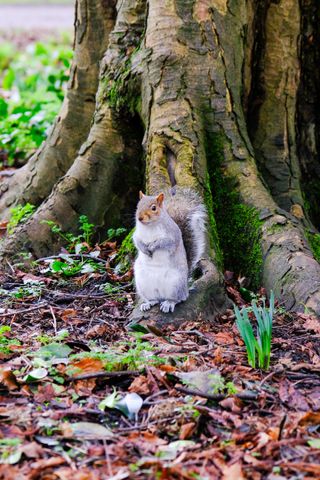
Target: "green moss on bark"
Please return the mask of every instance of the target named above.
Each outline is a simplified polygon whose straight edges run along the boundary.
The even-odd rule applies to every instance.
[[[261,233],[261,223],[257,210],[242,203],[237,190],[236,180],[225,175],[223,167],[224,161],[224,142],[228,142],[222,134],[213,134],[210,138],[207,144],[209,165],[208,166],[213,202],[213,213],[217,224],[218,236],[223,253],[225,269],[233,271],[237,274],[244,276],[250,279],[251,288],[256,288],[260,286],[263,260],[260,241]]]
[[[308,231],[305,232],[307,238],[313,254],[316,260],[320,263],[320,234],[315,234]]]
[[[133,236],[135,229],[133,228],[125,238],[122,243],[115,260],[116,268],[119,273],[124,273],[130,269],[133,263],[136,253],[136,248],[133,242]]]
[[[213,203],[213,198],[211,189],[211,185],[209,173],[207,173],[206,182],[204,192],[204,199],[208,215],[210,229],[209,230],[209,235],[211,248],[214,250],[215,260],[218,268],[222,271],[223,269],[223,254],[220,245],[216,222],[214,214]]]
[[[111,70],[108,72],[101,82],[101,89],[98,96],[101,96],[109,102],[110,107],[118,111],[125,110],[132,114],[141,110],[141,96],[137,93],[139,90],[137,83],[137,76],[132,73],[132,60],[134,55],[138,53],[140,47],[140,43],[139,46],[135,48],[129,56],[124,56],[121,63],[120,63],[115,71]]]

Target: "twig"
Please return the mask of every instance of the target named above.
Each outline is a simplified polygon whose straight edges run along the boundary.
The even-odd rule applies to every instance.
[[[45,303],[39,304],[34,306],[27,309],[16,310],[12,310],[8,312],[0,314],[0,317],[4,317],[8,316],[13,315],[24,313],[28,313],[28,312],[42,308],[48,305],[46,302]]]
[[[108,474],[110,478],[111,477],[113,476],[112,464],[111,464],[109,452],[107,444],[105,438],[103,441],[105,456],[107,466],[108,470]]]
[[[96,261],[101,263],[106,264],[106,261],[98,257],[95,257],[88,254],[60,254],[62,255],[57,255],[45,257],[40,258],[35,261],[38,262],[49,260],[60,259],[65,257],[78,258],[84,258]]]
[[[261,388],[264,384],[265,382],[271,378],[276,374],[280,372],[274,371],[272,372],[271,372],[265,377],[264,377],[260,383],[259,388]]]
[[[168,391],[167,389],[163,389],[147,397],[144,401],[144,405],[152,404],[151,401],[152,400],[157,397],[164,394],[168,393]],[[165,401],[167,401],[166,399]]]
[[[201,338],[209,345],[214,345],[206,336],[205,334],[196,329],[192,330],[178,330],[173,333],[178,334],[184,334],[195,335]]]
[[[206,394],[202,392],[195,390],[183,387],[176,386],[174,389],[180,392],[191,395],[198,396],[212,400],[220,401],[228,397],[230,395],[220,394]],[[234,395],[234,396],[242,400],[257,400],[259,396],[258,394],[251,392],[241,392]]]
[[[72,377],[69,378],[70,381],[85,380],[85,379],[96,378],[111,377],[109,378],[123,376],[137,375],[141,372],[137,371],[133,371],[127,370],[125,371],[114,371],[110,372],[106,371],[94,372],[80,375]]]
[[[13,267],[9,261],[8,260],[7,258],[6,261],[6,262],[10,269],[13,274],[15,275],[15,271]]]
[[[50,310],[53,320],[53,325],[55,336],[57,336],[57,320],[55,314],[51,305],[49,306]]]

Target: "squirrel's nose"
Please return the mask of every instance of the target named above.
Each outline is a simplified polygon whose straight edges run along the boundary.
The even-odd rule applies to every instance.
[[[143,216],[139,216],[139,221],[142,221],[143,220]]]

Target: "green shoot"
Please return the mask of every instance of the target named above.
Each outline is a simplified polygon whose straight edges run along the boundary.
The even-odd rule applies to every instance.
[[[26,221],[34,212],[36,208],[35,206],[29,203],[24,204],[26,205],[17,205],[17,206],[10,209],[11,217],[9,222],[7,225],[7,230],[8,234],[12,234],[14,231],[17,225]]]
[[[254,299],[251,303],[251,307],[245,307],[239,310],[237,306],[234,306],[237,327],[246,347],[248,360],[249,365],[255,368],[257,363],[259,368],[268,369],[270,364],[272,329],[272,324],[274,312],[274,293],[271,292],[269,309],[265,306],[265,299],[262,306],[258,306]],[[248,313],[252,311],[253,312],[257,325],[257,338],[255,337]]]
[[[88,217],[85,215],[81,215],[79,218],[79,229],[81,233],[79,235],[75,235],[70,232],[63,232],[61,227],[53,221],[49,220],[43,220],[42,223],[48,225],[51,229],[52,233],[56,234],[67,243],[67,249],[75,252],[80,254],[84,246],[81,244],[85,244],[90,247],[91,240],[94,234],[94,224],[89,223]]]

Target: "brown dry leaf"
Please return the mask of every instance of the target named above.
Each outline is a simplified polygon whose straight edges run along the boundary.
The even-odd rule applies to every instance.
[[[280,384],[279,389],[279,396],[282,401],[288,404],[289,407],[293,409],[306,411],[309,410],[309,405],[306,399],[299,390],[295,389],[292,383],[287,380],[283,380]]]
[[[220,346],[216,348],[215,349],[212,354],[214,359],[215,363],[218,364],[222,363],[223,359],[222,353],[224,352]]]
[[[95,378],[91,378],[89,379],[79,380],[74,382],[74,389],[77,394],[81,396],[89,396],[93,393],[92,392],[96,385],[96,380]]]
[[[214,335],[214,339],[217,344],[222,345],[227,344],[225,345],[230,345],[235,343],[234,338],[230,333],[226,332],[218,332],[218,333]]]
[[[149,384],[147,376],[141,375],[138,377],[136,377],[128,388],[129,392],[133,392],[138,393],[144,395],[150,395],[151,393],[151,388]]]
[[[64,464],[66,461],[63,457],[59,456],[60,457],[52,457],[47,459],[43,459],[38,461],[31,464],[32,469],[33,469],[31,473],[31,478],[37,478],[36,476],[38,473],[39,475],[42,470]]]
[[[117,275],[111,271],[108,271],[108,275],[111,280],[115,282],[126,282],[130,281],[133,277],[133,269],[129,269],[125,274],[118,276],[120,275]]]
[[[77,315],[77,311],[74,309],[66,309],[62,311],[61,310],[60,315],[61,319],[65,322],[68,322],[68,320]]]
[[[222,480],[245,480],[245,478],[243,472],[241,463],[238,462],[230,466],[225,466],[222,471],[223,475]]]
[[[86,332],[85,336],[87,339],[98,338],[96,337],[101,337],[104,335],[108,332],[109,332],[110,328],[108,325],[104,324],[100,325],[97,325],[91,328]]]
[[[43,447],[36,442],[31,442],[19,448],[28,458],[39,458],[43,456],[44,455],[44,451]]]
[[[182,425],[180,432],[179,437],[180,440],[185,440],[189,438],[193,435],[194,432],[196,427],[196,423],[192,422]]]
[[[159,369],[167,373],[171,373],[177,371],[177,368],[176,367],[171,365],[165,364],[166,365],[161,365],[160,364]]]
[[[13,391],[14,390],[19,389],[19,385],[17,381],[16,377],[10,369],[5,369],[0,368],[0,383],[1,383],[6,386],[9,391]]]
[[[22,279],[25,284],[28,281],[42,282],[46,284],[46,285],[50,285],[53,281],[53,278],[41,276],[34,275],[30,273],[26,273],[19,270],[16,273],[17,277]]]
[[[86,273],[82,275],[73,279],[74,283],[81,287],[85,285],[90,276],[91,279],[91,274]]]
[[[101,480],[101,476],[97,473],[93,471],[86,468],[79,470],[75,471],[73,468],[67,467],[62,467],[57,470],[56,469],[54,473],[54,477],[52,480],[58,480],[56,479],[63,480]],[[43,480],[51,480],[49,477]]]
[[[19,406],[11,404],[4,407],[0,407],[0,418],[4,417],[5,421],[11,421],[15,423],[15,425],[20,425],[24,426],[31,421],[31,414],[32,406],[28,404],[28,405]]]
[[[74,377],[75,376],[88,373],[94,373],[104,371],[104,366],[101,360],[93,358],[87,357],[89,358],[84,358],[80,360],[76,360],[70,363],[67,370],[69,374],[71,370]]]
[[[46,383],[43,385],[39,385],[38,387],[38,391],[34,396],[34,398],[38,403],[42,403],[50,401],[57,395],[51,383]]]
[[[320,410],[320,387],[315,387],[311,392],[308,397],[312,404],[313,410]]]
[[[314,331],[316,333],[320,333],[320,320],[314,317],[309,317],[311,318],[307,319],[303,326],[304,326],[305,329]]]
[[[304,426],[311,425],[315,425],[320,424],[320,412],[313,412],[309,411],[298,421],[299,425]]]
[[[125,441],[125,444],[130,441],[136,448],[138,447],[145,454],[151,453],[155,453],[159,446],[167,445],[167,441],[161,438],[155,434],[145,431],[147,432],[134,432],[130,433]]]
[[[9,465],[1,465],[0,463],[0,479],[3,480],[26,480],[26,476],[21,472],[20,472],[18,467]],[[27,476],[28,480],[30,479]]]
[[[241,307],[241,306],[245,305],[245,302],[238,290],[230,285],[229,284],[226,288],[227,291],[230,297],[237,305]]]
[[[286,468],[299,472],[303,471],[311,473],[317,476],[315,478],[319,479],[320,477],[320,465],[319,463],[303,462],[281,462],[279,467]]]

